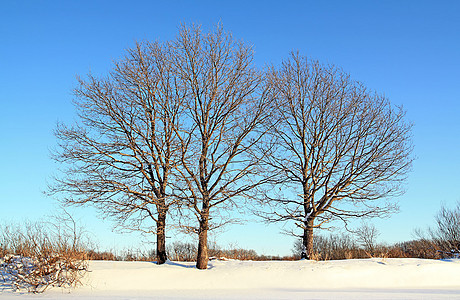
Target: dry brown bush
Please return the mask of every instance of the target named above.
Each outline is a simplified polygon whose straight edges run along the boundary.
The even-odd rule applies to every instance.
[[[51,286],[69,288],[78,286],[87,269],[87,256],[79,233],[61,224],[57,226],[38,222],[36,223],[27,223],[20,225],[4,225],[0,226],[1,255],[0,266],[1,275],[0,280],[0,285],[3,289],[20,290],[26,290],[33,293],[41,293]]]
[[[110,251],[104,251],[88,250],[87,253],[87,259],[90,260],[98,260],[115,261],[120,260],[115,254]]]
[[[444,258],[443,253],[440,249],[435,240],[426,238],[420,238],[415,240],[398,243],[392,245],[374,244],[371,251],[366,245],[358,245],[351,235],[345,234],[338,235],[332,234],[328,236],[314,236],[314,247],[313,259],[318,260],[358,259],[363,258],[414,258],[437,259]],[[294,259],[300,259],[300,254],[302,250],[302,241],[298,240],[294,242],[293,255]]]

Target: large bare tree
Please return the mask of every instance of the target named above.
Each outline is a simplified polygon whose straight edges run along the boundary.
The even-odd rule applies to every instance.
[[[233,206],[243,199],[250,196],[250,192],[262,179],[257,177],[258,159],[254,159],[253,150],[255,145],[263,135],[261,123],[267,118],[264,103],[266,96],[263,78],[255,68],[253,62],[253,51],[251,47],[235,40],[219,26],[208,33],[203,33],[198,26],[182,27],[174,44],[176,53],[175,65],[180,75],[183,88],[187,97],[186,105],[188,118],[187,127],[179,132],[182,148],[182,160],[177,169],[181,175],[181,185],[177,187],[178,197],[186,202],[192,213],[191,219],[195,219],[195,223],[188,223],[183,224],[187,230],[198,234],[197,269],[206,269],[208,261],[207,240],[208,231],[229,221],[220,217],[222,211]]]
[[[322,227],[332,220],[339,219],[345,221],[351,217],[382,216],[394,211],[397,207],[394,202],[388,200],[393,196],[400,195],[403,191],[401,184],[404,180],[412,162],[411,125],[405,121],[405,112],[400,108],[392,106],[386,97],[377,94],[369,90],[340,69],[333,66],[323,64],[294,53],[289,59],[283,62],[280,68],[271,72],[271,81],[274,88],[277,126],[273,126],[271,132],[277,146],[276,151],[271,151],[265,162],[271,173],[278,174],[277,188],[270,187],[266,198],[270,208],[264,216],[268,222],[291,222],[301,231],[307,259],[311,259],[313,244],[313,229]]]
[[[166,262],[165,239],[166,220],[170,207],[177,202],[171,195],[170,183],[175,169],[180,157],[180,142],[176,133],[180,127],[184,96],[181,88],[177,86],[176,73],[171,62],[172,47],[168,44],[144,42],[127,51],[127,55],[115,64],[108,77],[98,78],[90,75],[84,80],[79,80],[79,85],[75,90],[76,99],[74,102],[78,112],[79,121],[70,127],[59,123],[55,132],[58,139],[58,146],[53,156],[57,162],[63,163],[62,176],[56,177],[49,190],[51,194],[59,194],[61,200],[68,205],[92,205],[98,208],[104,217],[112,217],[123,229],[138,230],[157,236],[157,258],[159,264]]]

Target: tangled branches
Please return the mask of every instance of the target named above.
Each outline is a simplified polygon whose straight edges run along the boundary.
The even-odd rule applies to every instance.
[[[41,293],[51,286],[56,287],[70,288],[78,286],[87,270],[86,251],[83,246],[80,233],[76,232],[75,227],[60,224],[59,226],[40,223],[28,223],[24,225],[1,225],[0,230],[0,287],[4,289],[19,290],[26,290],[33,293]]]

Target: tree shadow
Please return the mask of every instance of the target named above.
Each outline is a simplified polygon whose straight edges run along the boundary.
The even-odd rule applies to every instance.
[[[183,262],[171,261],[169,260],[165,262],[165,265],[175,266],[190,269],[196,269],[196,266],[194,264],[192,265],[187,264]],[[208,264],[208,268],[206,269],[211,269],[215,267],[213,265]]]

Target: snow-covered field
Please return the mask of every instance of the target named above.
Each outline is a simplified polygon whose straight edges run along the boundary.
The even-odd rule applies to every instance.
[[[84,280],[85,285],[70,292],[58,289],[47,290],[44,294],[34,295],[23,293],[13,293],[4,286],[0,288],[0,299],[227,299],[395,299],[460,299],[460,260],[385,259],[362,259],[360,260],[325,261],[268,261],[264,262],[246,261],[225,261],[215,260],[210,262],[208,270],[196,270],[194,263],[178,262],[170,262],[160,266],[147,262],[122,262],[90,261],[90,271]]]

